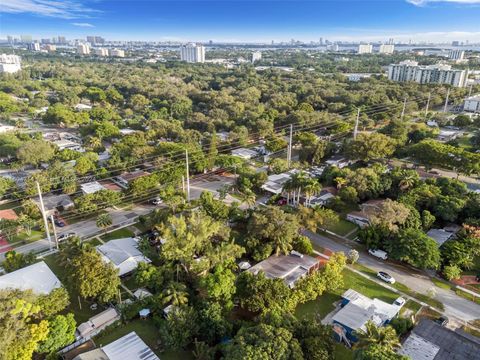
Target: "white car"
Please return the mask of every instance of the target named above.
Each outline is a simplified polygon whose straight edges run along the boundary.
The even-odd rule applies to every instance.
[[[388,254],[384,251],[380,250],[376,249],[378,250],[369,249],[368,251],[370,255],[371,255],[378,258],[379,259],[383,260],[387,260],[388,258]]]
[[[402,297],[400,297],[396,299],[393,304],[398,306],[401,307],[406,303],[406,300]]]
[[[152,204],[155,205],[161,205],[163,202],[161,198],[158,197],[152,200],[151,201]]]
[[[393,284],[395,283],[395,279],[393,277],[386,273],[382,271],[381,271],[377,273],[377,277],[383,281],[388,283]]]

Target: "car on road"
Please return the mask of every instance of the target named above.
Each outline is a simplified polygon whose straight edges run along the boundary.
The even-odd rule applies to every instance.
[[[442,326],[446,326],[448,324],[449,320],[446,316],[441,316],[435,320],[435,322]]]
[[[377,250],[371,249],[369,249],[368,252],[371,255],[378,258],[383,260],[387,260],[388,258],[388,254],[384,251],[376,249]]]
[[[380,271],[377,273],[377,277],[383,281],[389,283],[389,284],[393,284],[395,283],[395,279],[387,273],[382,271]]]
[[[158,197],[156,198],[152,200],[151,199],[151,204],[156,205],[161,205],[163,202],[164,201],[160,198]]]
[[[76,234],[75,232],[67,232],[69,233],[65,233],[58,236],[58,241],[60,242],[68,239],[77,235]]]
[[[401,307],[406,303],[406,299],[402,298],[404,297],[400,297],[396,299],[393,303],[393,304],[398,306]]]

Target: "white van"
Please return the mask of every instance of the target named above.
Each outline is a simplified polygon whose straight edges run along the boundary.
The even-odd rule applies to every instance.
[[[387,260],[388,256],[388,254],[384,251],[380,250],[376,250],[370,249],[368,251],[370,255],[371,255],[383,260]]]

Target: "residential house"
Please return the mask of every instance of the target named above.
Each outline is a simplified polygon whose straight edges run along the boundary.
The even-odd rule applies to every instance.
[[[43,295],[51,293],[53,290],[62,286],[61,282],[44,261],[39,262],[14,271],[0,277],[0,289],[8,289],[8,288],[21,290],[23,291],[32,289],[33,293]]]
[[[260,187],[264,190],[270,193],[277,195],[282,193],[283,191],[283,186],[291,177],[294,172],[295,171],[289,171],[291,172],[287,172],[279,174],[275,174],[268,176],[267,181]]]
[[[387,303],[381,300],[375,298],[371,299],[349,288],[342,296],[341,309],[334,314],[332,318],[332,323],[344,329],[345,335],[349,341],[358,341],[355,332],[359,330],[365,330],[365,325],[368,321],[372,321],[376,326],[385,326],[399,313],[401,306]]]
[[[2,209],[4,210],[0,210],[0,220],[16,220],[18,219],[18,215],[16,213],[13,209]]]
[[[407,356],[413,360],[480,360],[480,339],[459,329],[453,331],[436,323],[428,319],[422,319],[414,328],[408,337],[403,343],[401,348],[397,353]]]
[[[437,140],[443,142],[447,142],[455,139],[459,136],[461,132],[460,131],[452,130],[440,129],[439,135],[437,136]]]
[[[111,262],[119,271],[119,276],[123,276],[135,270],[140,262],[150,263],[151,262],[138,248],[138,241],[134,238],[123,238],[121,239],[112,240],[96,247],[97,251],[101,254],[105,262]]]
[[[241,158],[245,160],[249,160],[257,156],[259,156],[258,155],[257,151],[251,149],[243,148],[239,148],[237,149],[233,149],[231,152],[232,156],[236,156]]]
[[[102,190],[106,190],[106,189],[103,185],[96,181],[94,181],[92,182],[84,183],[80,186],[83,193],[84,194],[92,194]]]
[[[381,211],[382,204],[386,200],[377,199],[379,200],[370,200],[360,205],[361,211],[354,211],[347,214],[346,219],[347,220],[357,225],[362,228],[370,225],[371,217]]]
[[[454,237],[455,233],[453,232],[446,231],[445,229],[431,229],[427,232],[427,236],[428,236],[434,240],[435,240],[439,247],[444,243]]]
[[[52,194],[47,194],[47,195],[42,196],[46,215],[48,216],[53,215],[60,211],[60,212],[74,208],[75,205],[69,195],[63,194],[58,195]],[[41,209],[40,201],[38,197],[32,199],[37,205]]]
[[[115,308],[109,308],[92,317],[87,321],[79,325],[76,332],[78,338],[89,339],[97,334],[108,326],[114,323],[120,319],[120,315]]]
[[[283,279],[286,284],[292,289],[297,281],[318,268],[320,264],[319,260],[310,256],[299,253],[293,250],[289,255],[271,256],[246,270],[256,275],[262,271],[268,279]]]
[[[145,176],[150,175],[149,173],[142,170],[136,170],[132,172],[126,172],[114,178],[113,181],[123,188],[127,189],[130,183],[135,180],[141,177]]]
[[[326,164],[327,164],[331,166],[335,166],[341,169],[353,163],[352,161],[347,159],[344,156],[340,155],[336,155],[330,158],[331,159],[326,160]]]
[[[310,201],[310,206],[317,206],[315,205],[323,206],[327,205],[336,195],[337,191],[338,190],[333,187],[327,187],[322,189],[318,196],[314,196]]]

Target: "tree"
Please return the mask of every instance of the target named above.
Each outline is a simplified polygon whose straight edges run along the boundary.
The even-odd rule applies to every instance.
[[[371,224],[380,226],[385,227],[389,229],[394,232],[398,230],[399,226],[403,225],[407,220],[410,214],[410,209],[402,203],[397,202],[390,199],[387,199],[379,205],[377,210],[370,216],[370,220]]]
[[[38,166],[42,162],[47,162],[53,158],[54,154],[54,150],[53,146],[46,142],[42,140],[32,140],[24,143],[17,151],[17,157],[21,164],[29,164],[34,166]]]
[[[462,269],[455,265],[448,265],[443,268],[443,274],[448,281],[459,279],[462,273]]]
[[[322,325],[319,317],[315,317],[312,319],[303,319],[297,324],[295,324],[294,337],[299,340],[305,359],[310,360],[335,360],[335,343],[333,338],[331,335],[331,327],[327,325]]]
[[[320,228],[324,228],[335,224],[339,222],[339,217],[337,213],[332,210],[319,207],[309,208],[311,207],[298,206],[297,216],[298,220],[302,227],[309,230],[313,232]]]
[[[32,264],[36,261],[36,255],[32,252],[26,254],[22,253],[17,253],[14,249],[5,253],[5,259],[2,265],[6,272],[11,272],[17,270],[26,266]]]
[[[160,328],[160,335],[167,348],[176,349],[180,349],[184,348],[191,343],[196,334],[198,333],[197,316],[193,308],[186,306],[175,307],[170,311],[166,317],[166,322],[162,322]]]
[[[355,352],[354,360],[408,360],[409,357],[401,355],[383,346],[376,344],[372,344],[366,348],[359,351]]]
[[[198,324],[199,330],[198,332],[199,338],[210,344],[217,344],[225,338],[229,336],[233,328],[232,324],[227,317],[223,307],[218,302],[206,302],[201,304],[200,308],[198,310]]]
[[[392,155],[395,149],[395,141],[386,135],[378,133],[359,133],[357,139],[352,141],[347,149],[347,155],[352,159],[358,159],[367,162],[373,160],[383,159]]]
[[[98,215],[98,216],[96,220],[96,225],[97,227],[105,230],[107,228],[111,226],[113,222],[111,217],[110,214],[106,213],[105,213]]]
[[[97,169],[96,163],[98,160],[98,154],[91,152],[86,152],[76,160],[75,167],[75,171],[80,175],[84,175]]]
[[[200,288],[205,291],[208,299],[218,302],[227,308],[232,308],[233,306],[232,298],[236,290],[235,285],[236,276],[232,271],[219,265],[214,268],[213,272],[200,279]]]
[[[380,346],[385,349],[392,351],[396,349],[401,347],[398,337],[395,331],[391,326],[379,327],[372,322],[373,321],[368,321],[365,325],[365,330],[361,329],[356,331],[356,335],[358,339],[356,346],[357,349],[362,349],[367,348],[372,345],[376,345]]]
[[[350,264],[354,264],[358,261],[359,257],[359,254],[357,250],[353,249],[351,249],[348,253],[348,261]]]
[[[89,99],[92,103],[93,104],[105,101],[106,100],[106,96],[105,92],[101,89],[97,87],[90,87],[84,92],[84,96]]]
[[[217,144],[217,136],[215,130],[211,135],[209,140],[207,158],[207,168],[208,170],[212,170],[215,164],[217,153],[218,155]]]
[[[76,322],[72,313],[65,315],[56,315],[53,319],[49,320],[48,327],[49,330],[47,338],[39,344],[37,351],[41,353],[51,353],[56,351],[62,348],[75,341]]]
[[[40,313],[43,317],[48,318],[64,310],[70,303],[69,295],[66,289],[62,286],[54,289],[48,294],[41,295],[37,297],[36,303],[40,308]]]
[[[185,284],[177,282],[172,281],[166,286],[162,292],[162,304],[166,305],[170,304],[176,306],[186,305],[188,302],[188,297],[187,288]]]
[[[219,200],[214,199],[214,197],[212,193],[208,191],[203,191],[200,196],[200,202],[202,207],[206,214],[216,220],[222,220],[224,221],[228,219],[229,211],[229,207],[223,202]]]

